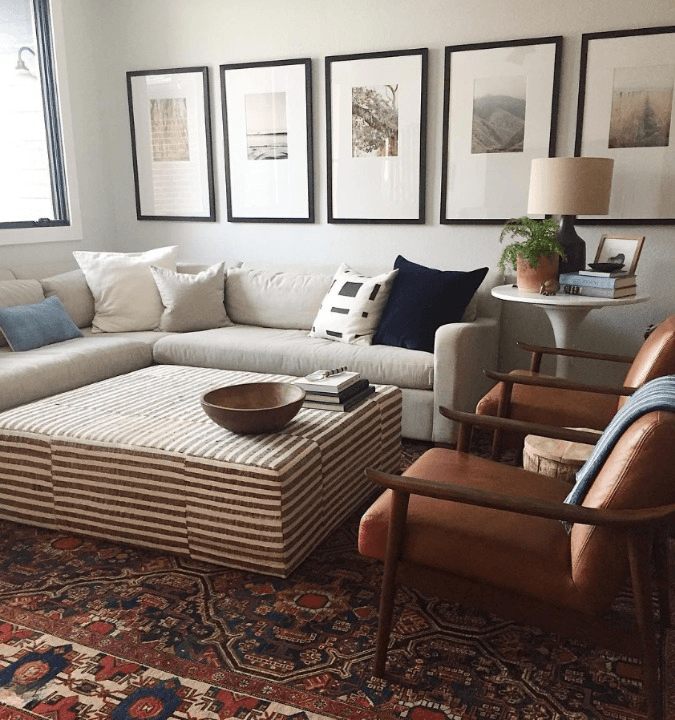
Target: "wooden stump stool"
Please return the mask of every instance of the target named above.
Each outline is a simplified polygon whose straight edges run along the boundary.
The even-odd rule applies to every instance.
[[[528,435],[524,440],[523,461],[524,469],[546,475],[559,478],[573,484],[575,480],[575,473],[584,463],[592,451],[594,446],[589,444],[565,441],[533,435]]]

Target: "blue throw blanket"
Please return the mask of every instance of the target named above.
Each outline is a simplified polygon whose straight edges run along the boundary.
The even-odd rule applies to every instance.
[[[662,410],[675,413],[675,374],[654,379],[646,383],[634,392],[610,422],[600,438],[589,458],[576,474],[576,481],[572,490],[565,499],[564,503],[580,505],[583,501],[597,474],[608,456],[622,435],[633,422],[643,415],[651,411]]]

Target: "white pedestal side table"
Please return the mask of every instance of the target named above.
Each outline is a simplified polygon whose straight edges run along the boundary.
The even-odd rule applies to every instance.
[[[640,294],[621,298],[604,298],[574,295],[560,294],[546,296],[535,293],[526,293],[509,284],[493,288],[491,292],[493,296],[501,300],[506,301],[530,304],[543,310],[546,314],[552,326],[556,347],[563,348],[575,348],[574,341],[578,327],[591,310],[601,308],[640,303],[649,300],[649,296]],[[571,358],[566,356],[557,356],[556,374],[561,377],[568,377]]]

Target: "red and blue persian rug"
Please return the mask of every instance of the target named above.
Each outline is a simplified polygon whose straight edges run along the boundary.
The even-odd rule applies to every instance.
[[[386,680],[374,678],[371,673],[382,565],[358,555],[356,548],[358,514],[334,533],[287,580],[204,564],[113,543],[0,522],[0,720],[105,720],[225,719],[250,720],[320,720],[324,718],[414,720],[641,720],[645,717],[639,662],[459,606],[401,589],[397,597],[397,616]],[[406,445],[407,460],[424,447]]]

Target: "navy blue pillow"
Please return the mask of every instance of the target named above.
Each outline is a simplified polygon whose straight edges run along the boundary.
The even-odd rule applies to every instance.
[[[426,267],[407,260],[399,255],[393,266],[399,270],[372,343],[433,352],[435,331],[442,325],[460,321],[466,308],[488,271],[486,267],[467,272],[459,271],[443,271]]]
[[[70,319],[57,296],[52,296],[39,303],[9,307],[0,309],[0,330],[13,351],[25,351],[46,345],[78,337],[82,337],[82,333]]]

